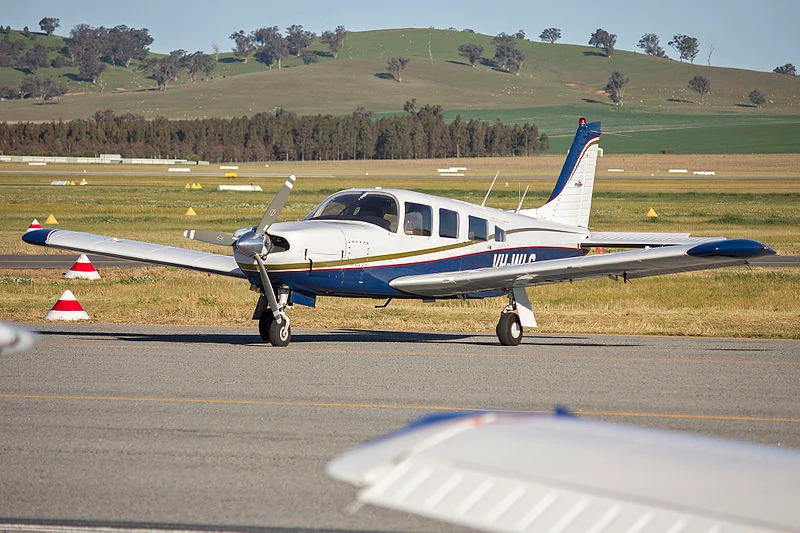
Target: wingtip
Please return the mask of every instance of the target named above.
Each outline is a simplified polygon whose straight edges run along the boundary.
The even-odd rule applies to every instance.
[[[37,229],[28,231],[22,235],[22,240],[27,243],[34,245],[45,246],[48,238],[51,233],[58,230],[50,228],[43,229]]]
[[[776,255],[776,252],[768,246],[760,242],[747,239],[728,239],[703,243],[693,247],[686,252],[689,255],[699,257],[706,257],[719,256],[739,258],[749,258],[765,256]]]

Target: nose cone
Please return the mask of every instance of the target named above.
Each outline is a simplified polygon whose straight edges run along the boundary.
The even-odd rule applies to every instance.
[[[268,241],[267,235],[259,235],[253,230],[249,230],[238,238],[235,244],[235,248],[244,255],[251,257],[258,255],[262,256],[267,254],[268,250],[266,244]]]

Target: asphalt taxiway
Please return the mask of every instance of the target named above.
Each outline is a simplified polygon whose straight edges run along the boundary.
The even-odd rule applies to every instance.
[[[289,348],[266,347],[252,329],[42,323],[27,326],[42,333],[33,350],[0,358],[0,530],[51,531],[100,528],[259,531],[462,531],[454,526],[368,506],[350,515],[355,489],[326,477],[323,466],[342,451],[432,412],[490,409],[548,411],[558,404],[593,419],[702,433],[800,449],[800,341],[570,335],[527,336],[518,348],[499,347],[494,335],[297,330]]]

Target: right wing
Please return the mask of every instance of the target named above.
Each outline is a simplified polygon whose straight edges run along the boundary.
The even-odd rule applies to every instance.
[[[194,270],[239,278],[245,278],[234,257],[143,242],[59,229],[39,229],[26,232],[22,237],[25,242],[30,244],[96,254]]]
[[[571,416],[500,413],[437,415],[344,453],[326,466],[329,476],[359,486],[357,500],[488,531],[631,532],[691,532],[800,531],[800,451],[718,439],[684,433],[582,420]]]
[[[667,246],[611,253],[541,261],[514,265],[438,273],[403,276],[389,282],[392,288],[416,295],[430,297],[450,297],[456,295],[496,291],[505,291],[523,287],[604,277],[627,280],[637,278],[747,264],[752,258],[776,254],[771,248],[759,242],[745,239],[715,240],[680,246]]]

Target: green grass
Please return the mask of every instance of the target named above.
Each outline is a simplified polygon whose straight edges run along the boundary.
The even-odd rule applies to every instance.
[[[155,83],[136,68],[110,67],[103,76],[105,89],[102,94],[85,82],[69,82],[81,95],[66,97],[61,104],[37,104],[29,100],[0,102],[0,115],[6,120],[41,120],[87,118],[100,109],[172,118],[231,117],[272,111],[279,107],[301,114],[347,114],[360,106],[377,113],[401,113],[405,102],[415,98],[419,104],[442,104],[449,119],[455,116],[516,123],[533,122],[550,136],[553,152],[565,151],[578,116],[604,121],[604,131],[620,134],[603,138],[608,149],[622,153],[657,153],[664,150],[676,153],[762,153],[799,152],[800,143],[792,142],[800,132],[800,78],[745,70],[703,66],[650,57],[622,50],[605,59],[592,47],[523,41],[518,44],[528,58],[519,76],[497,71],[484,64],[472,69],[457,53],[458,45],[471,42],[484,45],[484,57],[492,57],[491,36],[433,29],[401,29],[351,33],[337,59],[322,55],[318,64],[305,66],[298,58],[287,58],[282,69],[268,69],[251,58],[246,64],[233,58],[231,53],[221,54],[211,81],[191,84],[181,77],[166,93],[154,90]],[[621,70],[631,78],[622,108],[613,106],[601,90],[613,70]],[[412,58],[402,84],[384,78],[387,58],[401,55]],[[688,80],[699,73],[712,81],[712,91],[702,107],[687,86]],[[761,109],[748,106],[747,95],[755,87],[768,95],[769,102]],[[0,85],[18,80],[23,74],[14,69],[0,69]],[[40,69],[39,76],[74,74],[73,70]],[[312,47],[324,53],[324,47],[317,40]]]

